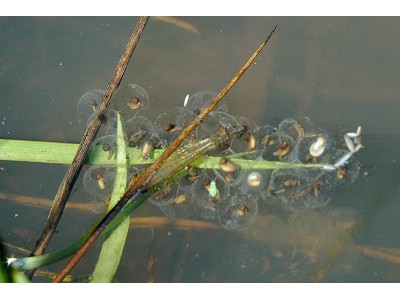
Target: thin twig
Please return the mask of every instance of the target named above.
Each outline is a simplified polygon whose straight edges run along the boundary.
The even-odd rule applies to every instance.
[[[73,161],[69,167],[56,195],[52,206],[42,231],[32,255],[39,255],[43,254],[58,224],[61,217],[68,198],[72,190],[74,184],[86,159],[91,144],[95,138],[101,124],[99,118],[94,118],[87,129],[81,141],[75,157]],[[126,68],[140,38],[149,17],[140,17],[138,22],[122,56],[116,68],[112,78],[108,85],[107,89],[99,107],[99,110],[107,108],[110,103],[111,97],[120,84],[122,78]],[[35,270],[32,270],[29,275],[32,276]]]
[[[92,234],[87,239],[80,249],[77,252],[68,262],[53,282],[61,282],[65,276],[69,274],[72,269],[79,261],[116,215],[117,215],[129,200],[145,190],[147,184],[153,176],[165,161],[206,117],[218,104],[240,78],[252,63],[267,43],[274,32],[277,26],[271,32],[267,37],[239,71],[206,108],[199,114],[195,120],[191,122],[160,156],[157,160],[131,182],[124,195],[121,199],[107,214],[100,222]]]

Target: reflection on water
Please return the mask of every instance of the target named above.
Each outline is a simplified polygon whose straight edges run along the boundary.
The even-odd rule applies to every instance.
[[[356,245],[390,248],[400,248],[400,240],[391,233],[400,230],[398,220],[400,209],[398,201],[399,190],[398,153],[399,70],[394,62],[398,60],[400,18],[311,18],[247,17],[243,18],[181,18],[194,26],[202,35],[158,21],[150,21],[124,77],[124,83],[136,82],[150,94],[149,119],[182,103],[187,94],[203,90],[220,90],[269,31],[278,23],[278,28],[266,50],[227,96],[231,113],[248,117],[260,124],[278,125],[280,121],[289,117],[310,117],[314,123],[330,132],[337,141],[344,133],[361,125],[363,129],[365,149],[356,157],[362,162],[361,177],[354,185],[336,191],[326,209],[306,212],[307,217],[295,216],[266,207],[260,209],[255,222],[260,225],[242,235],[220,231],[182,231],[168,227],[156,229],[154,233],[154,281],[400,281],[399,264],[364,254]],[[76,102],[86,90],[105,88],[136,21],[130,18],[1,18],[0,80],[1,98],[0,131],[3,138],[78,142],[86,124],[77,123]],[[1,192],[53,198],[66,168],[59,166],[0,162]],[[43,211],[0,202],[0,231],[7,241],[31,249],[47,215]],[[137,229],[130,233],[126,253],[135,253],[134,259],[126,254],[117,277],[119,281],[144,281],[152,238],[148,229]],[[98,217],[91,215],[86,217],[70,212],[66,216],[52,245],[55,249],[76,237]],[[347,206],[362,215],[364,229],[347,232],[359,223],[334,211]],[[160,211],[146,204],[138,210],[137,215],[160,215]],[[71,201],[84,197],[83,185],[77,185]],[[78,271],[89,274],[92,270],[89,263]]]

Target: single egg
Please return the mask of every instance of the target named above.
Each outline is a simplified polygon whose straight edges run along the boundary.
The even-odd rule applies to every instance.
[[[261,183],[262,179],[262,175],[258,172],[251,172],[247,177],[247,182],[249,186],[254,187],[258,187]]]
[[[315,142],[311,144],[309,151],[310,155],[311,155],[314,157],[318,157],[322,155],[325,151],[327,144],[327,140],[323,137],[318,137],[316,141]]]

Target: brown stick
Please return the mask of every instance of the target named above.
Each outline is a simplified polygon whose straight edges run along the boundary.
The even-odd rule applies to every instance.
[[[160,156],[157,160],[131,182],[123,196],[120,200],[106,215],[100,222],[92,234],[87,239],[80,249],[76,253],[68,262],[58,275],[52,282],[61,282],[69,273],[72,269],[79,261],[111,221],[121,210],[130,199],[134,197],[145,189],[152,175],[154,175],[164,162],[177,148],[191,133],[218,104],[240,78],[252,63],[267,43],[274,32],[277,26],[275,27],[245,64],[239,71],[206,108],[204,111],[199,114],[195,120],[191,122]]]
[[[58,224],[61,217],[68,198],[75,182],[78,177],[85,160],[89,151],[90,145],[93,142],[100,127],[101,123],[98,118],[94,118],[90,124],[81,140],[80,144],[73,161],[69,167],[56,195],[52,206],[42,231],[32,255],[39,255],[43,254]],[[111,97],[119,85],[120,83],[126,68],[140,38],[149,17],[140,17],[140,18],[121,58],[116,68],[99,107],[100,110],[108,107],[110,103]],[[32,270],[29,275],[32,276],[35,270]]]

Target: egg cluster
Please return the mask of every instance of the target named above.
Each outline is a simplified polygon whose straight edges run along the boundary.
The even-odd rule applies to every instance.
[[[206,163],[200,168],[186,166],[177,174],[168,177],[154,189],[149,201],[160,208],[165,215],[174,218],[185,218],[193,216],[215,220],[228,230],[239,230],[247,227],[257,217],[259,201],[274,205],[279,205],[288,210],[297,211],[322,207],[328,203],[335,186],[354,182],[359,172],[359,165],[352,155],[361,148],[361,127],[354,133],[346,134],[344,140],[347,149],[338,149],[335,142],[326,131],[316,128],[308,118],[285,119],[276,128],[269,125],[258,126],[253,120],[243,116],[235,117],[229,114],[227,104],[220,104],[197,128],[195,132],[184,144],[194,143],[223,132],[229,135],[228,139],[210,150],[207,154],[218,158],[218,166],[208,167]],[[215,97],[216,93],[209,91],[201,91],[186,99],[184,106],[176,107],[167,112],[161,114],[152,122],[143,113],[148,106],[149,98],[145,90],[138,85],[130,84],[119,88],[113,97],[109,109],[100,111],[98,107],[104,92],[99,90],[92,90],[82,96],[78,104],[78,115],[81,121],[90,120],[99,115],[102,124],[98,137],[93,143],[93,147],[101,147],[111,160],[116,152],[116,111],[120,114],[124,121],[124,130],[127,146],[140,149],[141,157],[145,161],[154,153],[154,149],[165,149],[181,132]],[[86,191],[94,197],[93,203],[96,210],[109,198],[112,191],[115,174],[115,166],[93,165],[84,173],[84,186]],[[137,175],[145,165],[137,165],[129,168],[130,178]],[[277,162],[276,167],[265,167],[264,162]],[[238,158],[246,163],[239,163]]]

